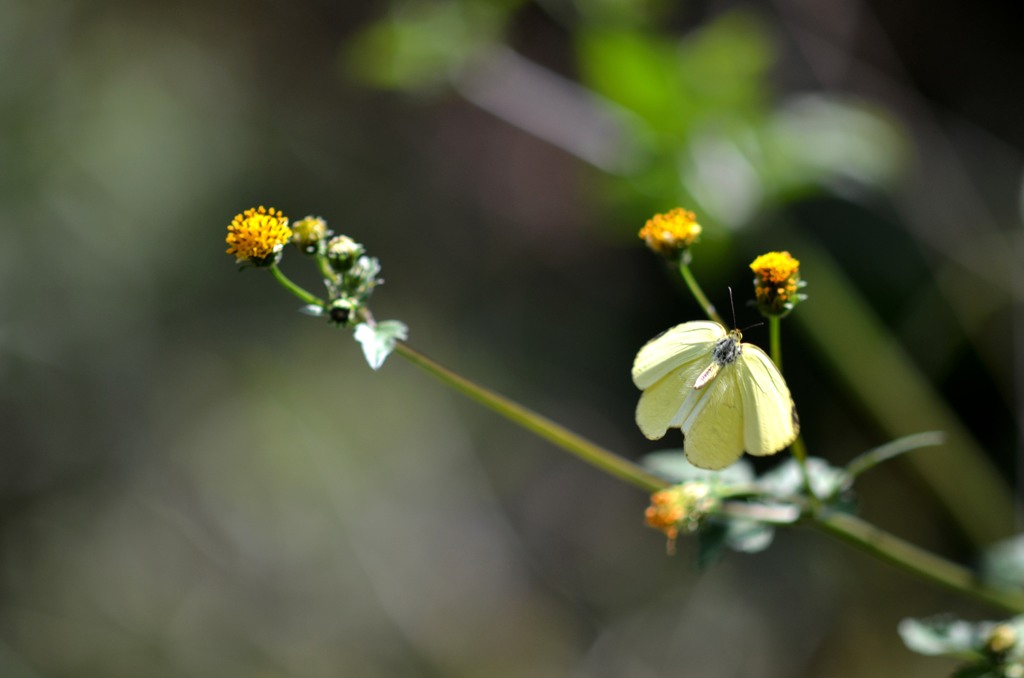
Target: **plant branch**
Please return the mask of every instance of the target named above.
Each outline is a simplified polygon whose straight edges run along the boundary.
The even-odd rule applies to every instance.
[[[578,457],[588,463],[651,494],[668,486],[667,482],[651,474],[639,466],[583,438],[541,415],[475,383],[451,371],[416,351],[403,342],[396,342],[395,352],[453,388],[497,413]]]
[[[296,284],[286,277],[275,263],[268,268],[278,282],[290,292],[308,304],[312,305],[323,306],[324,302],[319,298]]]
[[[690,269],[688,260],[689,256],[685,250],[680,256],[679,263],[679,270],[687,286],[710,319],[726,327],[728,327],[724,322],[714,306],[703,292]]]
[[[799,432],[790,447],[791,453],[796,460],[800,469],[804,490],[810,500],[812,509],[816,510],[820,503],[814,492],[806,462],[807,456],[806,447]],[[781,319],[778,315],[767,316],[769,326],[770,356],[778,369],[782,373],[781,324]]]
[[[1014,613],[1024,613],[1024,593],[995,589],[987,585],[972,571],[903,540],[851,515],[834,513],[826,516],[817,516],[806,523],[842,540],[882,560],[920,577]]]
[[[1024,613],[1024,594],[998,590],[987,586],[970,570],[901,539],[853,516],[838,513],[826,514],[811,512],[800,524],[808,525],[842,540],[879,559],[914,575],[1006,610],[1017,613]],[[409,361],[465,395],[592,465],[649,493],[663,489],[670,484],[636,465],[585,439],[544,417],[445,368],[402,342],[397,342],[395,351]],[[778,511],[779,515],[761,515],[747,510],[742,503],[726,502],[727,514],[765,519],[766,522],[789,523],[793,519],[786,511]]]

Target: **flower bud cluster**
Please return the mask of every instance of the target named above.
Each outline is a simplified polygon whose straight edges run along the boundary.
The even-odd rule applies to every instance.
[[[325,220],[319,217],[309,216],[296,222],[291,227],[293,231],[292,241],[299,250],[308,255],[323,254],[325,239],[333,233],[328,228]]]
[[[381,268],[377,258],[366,255],[364,246],[341,234],[326,242],[326,259],[331,275],[325,278],[331,302],[329,312],[332,321],[341,324],[351,324],[359,320],[359,310],[364,308],[375,287],[383,282],[379,277]]]
[[[339,325],[354,326],[368,318],[367,302],[375,287],[381,283],[379,260],[366,254],[364,246],[345,235],[334,236],[323,217],[308,216],[289,226],[289,220],[278,210],[261,206],[237,214],[229,226],[226,241],[230,246],[227,252],[235,255],[238,263],[272,268],[278,276],[282,275],[277,268],[283,254],[284,245],[290,241],[304,254],[316,257],[328,294],[327,300],[306,307],[305,312],[325,317],[331,322]]]

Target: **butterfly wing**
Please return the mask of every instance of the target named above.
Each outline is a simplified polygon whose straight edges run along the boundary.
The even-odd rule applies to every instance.
[[[715,342],[726,334],[724,328],[717,323],[706,321],[692,321],[675,326],[649,342],[638,352],[632,370],[633,381],[643,392],[637,407],[636,418],[639,427],[647,438],[656,439],[663,437],[669,427],[680,425],[702,394],[695,392],[692,387],[699,374],[708,366]]]
[[[743,396],[739,382],[739,372],[735,363],[724,367],[714,379],[702,390],[693,392],[696,396],[695,404],[680,426],[684,434],[684,451],[687,458],[694,466],[711,470],[723,469],[733,463],[742,455],[744,448],[743,419],[744,415]]]
[[[744,447],[749,454],[762,456],[774,454],[790,445],[796,438],[799,428],[790,392],[780,372],[772,360],[759,348],[751,344],[743,344],[741,354],[735,365],[736,381],[742,393],[742,426]]]
[[[632,377],[635,384],[641,390],[647,389],[677,368],[710,353],[716,341],[726,336],[726,331],[720,324],[709,321],[691,321],[675,326],[650,341],[639,350],[632,368]]]
[[[708,357],[699,356],[664,376],[642,393],[636,411],[636,421],[643,434],[649,439],[661,439],[669,427],[678,427],[706,392],[693,389],[694,382],[707,365],[709,354]]]

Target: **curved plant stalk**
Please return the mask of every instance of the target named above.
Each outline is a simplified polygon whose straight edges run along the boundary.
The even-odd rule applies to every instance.
[[[413,349],[403,342],[397,342],[395,352],[460,392],[526,429],[562,448],[588,463],[649,493],[653,493],[667,486],[666,482],[633,463],[583,438],[554,422],[513,401],[476,384],[444,367]]]
[[[967,569],[902,540],[853,516],[839,513],[826,514],[817,510],[804,511],[803,524],[837,537],[875,557],[925,579],[1011,612],[1024,613],[1024,594],[993,589]],[[476,384],[426,357],[403,342],[397,342],[395,352],[443,382],[502,416],[558,446],[601,470],[650,494],[666,488],[669,484],[641,467],[589,441],[518,403]],[[294,283],[274,265],[269,268],[274,277],[283,287],[308,304],[323,305],[323,301]],[[737,503],[725,502],[723,512],[752,517],[751,509]],[[764,515],[765,522],[772,522],[770,515]],[[779,522],[786,523],[785,516],[779,516]]]

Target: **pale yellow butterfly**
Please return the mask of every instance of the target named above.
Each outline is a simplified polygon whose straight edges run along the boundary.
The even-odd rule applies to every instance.
[[[709,321],[691,321],[673,327],[647,343],[637,354],[632,369],[633,381],[643,392],[636,410],[637,425],[648,439],[660,439],[669,428],[680,428],[684,435],[684,453],[694,466],[712,470],[724,468],[737,460],[744,451],[759,456],[775,454],[790,445],[797,437],[799,425],[789,389],[777,367],[763,350],[749,343],[741,343],[742,335],[739,330],[726,331],[721,324]]]

